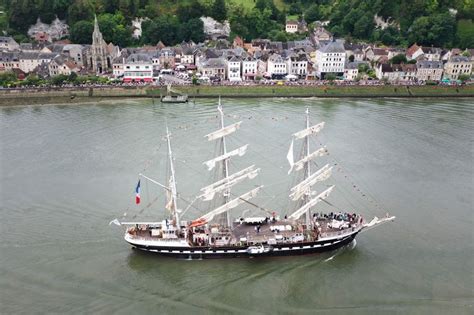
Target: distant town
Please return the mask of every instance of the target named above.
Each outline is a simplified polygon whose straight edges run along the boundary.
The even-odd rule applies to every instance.
[[[330,82],[353,84],[398,84],[402,85],[421,84],[461,84],[471,82],[474,59],[474,49],[451,49],[413,44],[407,48],[378,46],[368,43],[353,43],[341,38],[336,38],[325,28],[326,22],[317,21],[310,32],[304,19],[287,21],[285,27],[286,33],[306,33],[310,35],[303,39],[283,42],[266,39],[256,39],[246,42],[238,36],[229,41],[230,29],[228,23],[220,23],[209,17],[202,17],[206,40],[198,44],[190,41],[169,47],[160,42],[155,45],[129,48],[105,42],[96,17],[91,45],[82,45],[59,39],[68,31],[57,18],[48,28],[40,24],[30,32],[35,43],[18,43],[11,37],[6,36],[0,37],[0,85],[4,88],[29,86],[106,84],[129,85],[174,85],[221,84],[225,85],[286,84],[323,84]]]

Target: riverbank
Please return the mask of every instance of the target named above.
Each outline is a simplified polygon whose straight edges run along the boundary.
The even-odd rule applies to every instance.
[[[190,99],[197,98],[214,98],[219,96],[236,98],[269,97],[306,97],[339,98],[343,97],[356,98],[403,97],[405,98],[418,97],[474,97],[474,85],[458,86],[399,86],[389,85],[367,86],[347,86],[335,85],[313,86],[236,86],[179,86],[174,88],[188,95]],[[0,90],[0,105],[9,106],[13,105],[69,103],[93,101],[99,99],[144,97],[149,98],[158,98],[165,93],[165,88],[156,86],[115,86],[111,87],[69,87],[47,88],[15,89],[8,89]]]

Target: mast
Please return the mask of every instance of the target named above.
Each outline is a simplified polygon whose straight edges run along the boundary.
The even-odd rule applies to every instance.
[[[304,180],[311,176],[311,172],[310,161],[309,159],[305,164]],[[306,135],[305,140],[306,144],[305,149],[305,158],[307,158],[308,157],[310,153],[309,148],[309,135]],[[308,189],[304,199],[306,205],[309,201],[311,197],[311,189],[309,186]],[[309,107],[307,107],[306,110],[306,129],[309,129],[310,125],[309,120]],[[306,213],[306,224],[308,227],[311,221],[310,214],[310,207]]]
[[[224,115],[221,104],[221,99],[219,95],[219,97],[218,110],[220,114],[220,125],[221,129],[225,128],[224,121]],[[223,176],[224,178],[228,178],[229,174],[229,160],[230,159],[226,158],[223,161]],[[227,153],[226,142],[225,135],[223,135],[221,139],[221,155],[226,155]],[[230,198],[230,187],[227,187],[223,195],[224,197],[224,204],[228,203]],[[230,216],[227,211],[223,214],[224,218],[224,221],[227,226],[231,226],[231,221]]]
[[[331,176],[332,167],[327,164],[312,174],[310,164],[312,160],[318,157],[328,154],[326,147],[321,147],[311,153],[309,140],[310,136],[315,135],[321,131],[325,124],[324,121],[310,127],[309,115],[309,108],[306,109],[306,128],[293,134],[293,137],[287,157],[290,166],[289,175],[293,169],[294,171],[304,170],[303,179],[291,189],[289,197],[294,201],[302,200],[302,205],[293,213],[288,218],[297,220],[305,213],[305,222],[308,227],[311,223],[311,215],[310,210],[320,201],[326,199],[333,190],[334,186],[330,187],[312,199],[312,196],[317,193],[312,190],[312,186],[319,182],[324,181]],[[303,153],[301,159],[296,162],[293,159],[293,144],[294,140],[303,140]]]
[[[167,132],[166,136],[168,148],[168,153],[170,165],[170,170],[171,174],[170,181],[169,185],[170,185],[172,203],[171,208],[172,214],[173,214],[177,229],[180,230],[179,213],[178,215],[177,204],[177,190],[176,186],[175,173],[173,159],[171,147],[170,135],[169,130],[167,125],[166,128],[166,132]]]
[[[203,163],[211,171],[217,165],[222,164],[222,173],[219,169],[220,178],[215,182],[201,189],[201,194],[197,197],[204,201],[210,201],[218,194],[224,196],[224,201],[222,205],[214,209],[208,213],[193,221],[190,226],[193,227],[203,225],[214,219],[218,214],[223,221],[221,225],[231,227],[231,218],[228,211],[256,196],[262,185],[232,200],[230,198],[230,191],[233,186],[245,180],[255,178],[261,170],[253,165],[229,175],[229,160],[234,157],[242,156],[247,152],[248,143],[242,146],[228,152],[226,144],[226,137],[239,129],[242,121],[226,126],[224,123],[224,115],[219,97],[218,109],[220,116],[220,129],[219,129],[208,134],[204,137],[209,141],[219,141],[220,145],[220,151],[218,156]]]

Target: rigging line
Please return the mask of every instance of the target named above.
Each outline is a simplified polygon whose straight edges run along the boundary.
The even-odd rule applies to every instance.
[[[254,203],[239,197],[238,199],[239,199],[263,211],[268,213],[268,214],[272,215],[273,210],[270,210],[262,207]],[[231,193],[231,195],[236,196],[238,195],[235,195]]]

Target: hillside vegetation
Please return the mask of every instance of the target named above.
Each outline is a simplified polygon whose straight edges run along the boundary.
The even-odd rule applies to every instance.
[[[26,33],[29,26],[35,23],[39,16],[44,23],[49,23],[57,16],[69,23],[72,41],[79,43],[89,43],[93,27],[94,13],[98,16],[100,26],[106,40],[122,46],[150,44],[155,44],[160,40],[169,46],[184,40],[202,41],[204,37],[202,24],[198,18],[204,15],[210,16],[220,21],[229,20],[233,36],[238,35],[247,40],[262,37],[283,41],[296,38],[283,32],[286,16],[303,16],[308,23],[320,20],[330,20],[328,29],[337,36],[389,45],[409,45],[414,42],[424,45],[465,48],[474,46],[474,26],[472,22],[474,15],[474,0],[229,0],[42,0],[3,0],[5,13],[4,18],[0,17],[0,27],[4,33],[12,35],[19,41],[27,41]],[[139,40],[132,40],[131,20],[137,17],[145,17],[151,19],[143,24],[143,37]],[[388,24],[383,29],[374,22],[375,15]]]

